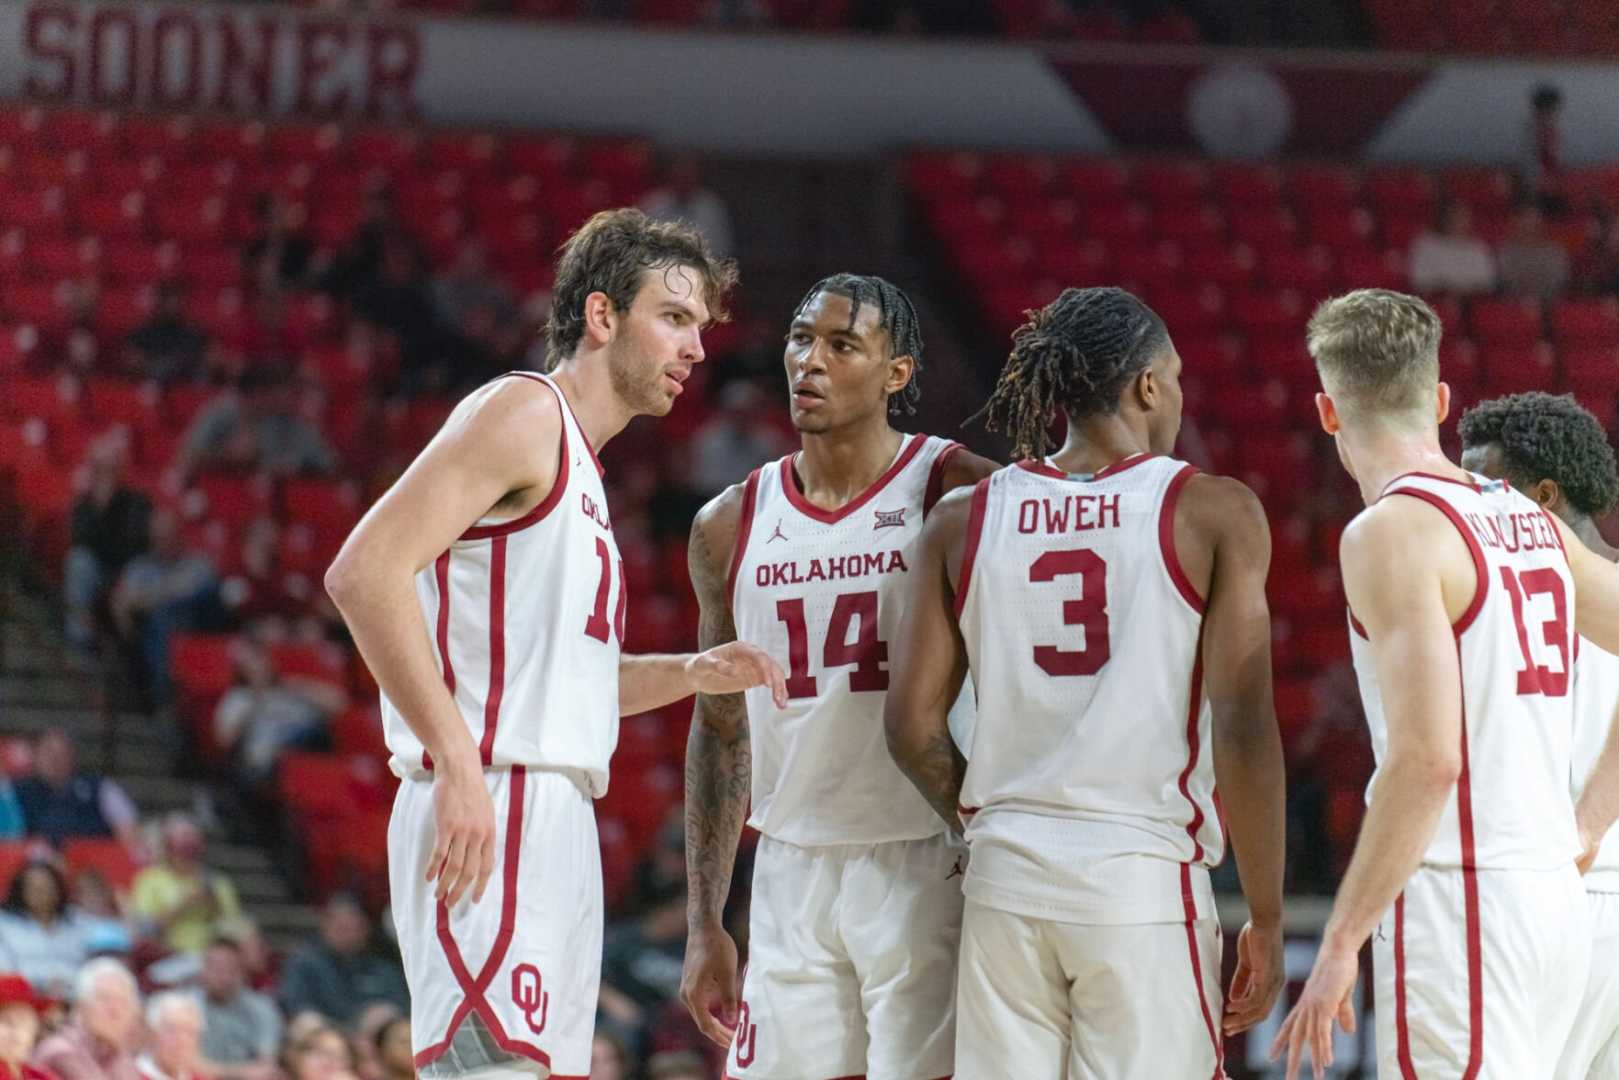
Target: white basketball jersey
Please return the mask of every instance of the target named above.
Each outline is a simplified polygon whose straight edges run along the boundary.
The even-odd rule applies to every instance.
[[[1145,855],[1174,877],[1191,865],[1214,866],[1222,857],[1224,841],[1215,803],[1209,708],[1200,673],[1203,602],[1181,571],[1173,540],[1174,507],[1182,486],[1197,470],[1181,461],[1142,454],[1125,459],[1094,475],[1067,475],[1046,463],[1023,462],[996,472],[975,489],[957,588],[958,618],[978,695],[978,721],[961,799],[977,865],[979,832],[994,832],[997,817],[1017,822],[1014,834],[995,837],[1003,847],[1039,832],[1047,848],[1034,856],[1049,861],[1057,851],[1085,849],[1092,857]],[[1178,919],[1181,899],[1170,885],[1167,896]]]
[[[1577,801],[1604,747],[1619,706],[1619,658],[1601,649],[1588,640],[1581,637],[1577,643],[1578,653],[1575,663],[1573,688],[1574,712],[1572,763],[1572,793]],[[1619,828],[1613,828],[1604,838],[1595,861],[1584,880],[1588,891],[1619,894]]]
[[[415,577],[416,590],[442,677],[478,745],[485,767],[524,766],[582,771],[596,797],[607,791],[609,760],[618,736],[618,669],[626,610],[623,571],[607,511],[600,464],[557,383],[544,376],[523,372],[509,375],[543,382],[560,399],[562,417],[558,474],[549,496],[518,519],[483,519]],[[384,693],[381,705],[393,771],[402,775],[430,768],[422,745]]]
[[[746,692],[752,746],[752,826],[773,839],[801,846],[887,842],[928,837],[945,830],[945,824],[894,764],[885,742],[883,711],[889,679],[888,646],[898,628],[905,589],[925,511],[940,494],[944,462],[958,444],[937,437],[906,435],[894,463],[869,489],[836,511],[817,508],[801,494],[791,455],[757,469],[745,482],[743,511],[730,571],[730,595],[737,637],[766,649],[788,672],[789,706],[777,711],[765,686]]]
[[[1572,685],[1574,587],[1558,532],[1543,510],[1502,482],[1476,478],[1471,482],[1413,473],[1390,482],[1382,494],[1420,498],[1445,513],[1471,550],[1477,576],[1475,599],[1454,626],[1462,680],[1462,771],[1424,858],[1426,866],[1469,869],[1553,869],[1569,864],[1579,851],[1570,788],[1573,709]],[[1351,613],[1352,652],[1376,759],[1381,764],[1387,750],[1387,728],[1377,675],[1361,626]]]

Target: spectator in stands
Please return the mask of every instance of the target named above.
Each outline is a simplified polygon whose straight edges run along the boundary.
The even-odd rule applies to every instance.
[[[72,506],[70,530],[71,545],[63,568],[63,600],[66,611],[66,635],[70,644],[85,655],[95,652],[99,614],[108,590],[130,560],[147,551],[151,506],[147,498],[124,482],[126,441],[106,436],[92,444],[85,459],[90,484]]]
[[[1555,85],[1541,84],[1534,89],[1530,101],[1531,109],[1528,123],[1521,178],[1526,192],[1546,213],[1559,214],[1566,210],[1566,201],[1562,192],[1561,127],[1562,93]]]
[[[66,878],[52,862],[37,858],[23,867],[12,881],[0,918],[0,970],[19,973],[42,993],[66,997],[80,968],[89,958],[83,926],[74,918],[69,908]]]
[[[133,913],[151,935],[173,952],[200,953],[212,939],[218,919],[240,915],[240,905],[234,885],[228,877],[204,864],[205,840],[200,827],[187,815],[178,812],[169,814],[163,822],[161,861],[140,871],[135,880],[132,892]]]
[[[215,398],[194,420],[182,447],[178,464],[183,479],[202,469],[261,469],[277,476],[311,473],[330,473],[337,464],[320,431],[297,411],[296,384],[281,372],[262,366],[244,374],[239,389],[227,391]]]
[[[204,1017],[202,1052],[208,1064],[204,1069],[218,1080],[276,1080],[276,1057],[282,1037],[281,1014],[271,998],[251,989],[246,983],[246,968],[241,946],[229,937],[215,936],[204,953],[198,998]]]
[[[93,960],[79,970],[74,983],[74,1004],[71,1019],[64,1028],[42,1042],[36,1050],[34,1062],[64,1080],[141,1080],[132,1052],[138,1036],[141,1004],[139,991],[133,974],[117,960],[104,958]]]
[[[1580,290],[1587,293],[1602,295],[1619,294],[1619,220],[1610,211],[1600,214],[1599,226],[1589,246],[1578,261],[1576,276]]]
[[[202,1010],[192,995],[177,990],[155,995],[149,1002],[146,1017],[148,1031],[147,1048],[136,1058],[135,1065],[142,1080],[208,1080],[203,1068],[201,1041],[204,1024]]]
[[[350,1040],[354,1068],[359,1080],[382,1080],[383,1068],[379,1056],[378,1039],[380,1031],[402,1016],[401,1010],[390,1002],[376,1002],[366,1007],[354,1022]]]
[[[734,483],[744,480],[755,467],[786,452],[788,446],[780,431],[768,417],[766,397],[758,385],[750,380],[733,380],[720,391],[718,410],[695,432],[693,456],[694,479],[698,490],[705,495],[713,495]]]
[[[728,256],[735,252],[730,211],[722,198],[703,184],[700,161],[694,153],[678,153],[671,157],[665,170],[664,182],[646,194],[641,201],[641,208],[649,217],[659,221],[683,221],[696,229],[706,238],[712,251],[719,256]]]
[[[630,1074],[628,1049],[620,1038],[610,1031],[598,1028],[593,1037],[591,1067],[588,1080],[627,1080]]]
[[[288,1038],[281,1057],[282,1069],[291,1080],[358,1080],[353,1070],[352,1054],[347,1042],[337,1028],[323,1022],[319,1022],[304,1033],[294,1036],[292,1025],[288,1030]]]
[[[224,621],[218,578],[211,560],[203,553],[186,549],[177,515],[168,508],[159,508],[151,517],[149,550],[128,563],[114,588],[109,607],[122,640],[135,651],[145,689],[154,705],[162,708],[170,699],[172,681],[169,669],[169,641],[175,632],[210,630]]]
[[[303,225],[301,208],[269,193],[261,193],[254,201],[255,230],[243,253],[244,267],[248,276],[262,291],[273,292],[302,283],[310,272],[314,251],[313,245]]]
[[[101,872],[93,867],[84,867],[75,874],[72,889],[73,915],[84,931],[86,951],[91,955],[127,955],[133,948],[133,936],[117,895]]]
[[[1502,245],[1498,256],[1500,283],[1503,291],[1511,295],[1544,299],[1555,297],[1566,289],[1571,275],[1571,262],[1567,251],[1546,233],[1543,214],[1537,205],[1525,202],[1515,212],[1512,233]]]
[[[404,239],[404,232],[399,220],[391,191],[386,184],[379,184],[367,192],[361,221],[354,235],[341,247],[328,265],[316,271],[318,286],[340,298],[347,298],[361,291],[375,281],[381,266],[384,246],[387,241]]]
[[[350,1024],[365,1006],[376,1001],[392,1002],[402,1010],[408,1007],[408,996],[399,960],[372,948],[372,925],[357,897],[340,893],[327,902],[321,921],[319,938],[298,950],[289,960],[282,978],[281,1001],[289,1015],[312,1009],[335,1023]]]
[[[633,905],[639,916],[608,926],[604,939],[600,997],[602,1010],[610,1022],[639,1045],[649,1018],[666,1002],[677,999],[686,941],[686,900],[683,827],[676,810],[660,831],[657,845],[638,870]]]
[[[701,1057],[692,1051],[681,1050],[677,1051],[664,1051],[653,1055],[648,1062],[645,1072],[646,1080],[707,1080],[708,1072]]]
[[[219,937],[235,942],[240,951],[243,964],[245,984],[248,988],[273,997],[280,981],[276,957],[266,942],[257,924],[245,916],[221,920],[216,932]]]
[[[197,378],[202,372],[208,340],[205,334],[186,319],[183,312],[180,285],[169,280],[158,286],[151,317],[128,336],[128,369],[137,376],[164,384]]]
[[[1414,288],[1421,293],[1467,295],[1493,292],[1496,286],[1496,264],[1488,245],[1473,232],[1471,211],[1463,202],[1449,201],[1440,208],[1436,227],[1423,232],[1414,239],[1409,252],[1409,277]]]
[[[133,850],[137,845],[138,814],[131,799],[116,782],[91,772],[78,770],[74,746],[64,731],[54,728],[41,733],[34,747],[34,774],[17,781],[16,790],[29,835],[40,837],[56,845],[73,838],[116,836]]]
[[[408,1017],[401,1015],[395,1017],[377,1029],[374,1038],[377,1059],[380,1066],[379,1080],[414,1080],[415,1072],[412,1050],[410,1021]]]
[[[0,771],[0,841],[13,841],[23,838],[26,834],[26,824],[15,787],[10,776]]]
[[[480,324],[483,320],[502,328],[514,325],[520,319],[520,311],[511,289],[490,271],[484,247],[480,241],[470,238],[461,247],[452,266],[433,283],[432,289],[435,315],[445,327],[464,338],[481,339],[484,332]]]
[[[295,747],[315,747],[323,743],[329,719],[347,707],[349,699],[341,688],[317,679],[280,675],[269,652],[262,645],[244,638],[236,646],[237,684],[220,699],[214,714],[214,733],[219,745],[229,750],[235,772],[252,793],[272,781],[281,751]]]
[[[0,975],[0,1074],[11,1080],[58,1080],[53,1075],[29,1062],[40,1033],[43,1015],[53,1005],[50,1000],[38,994],[25,978],[14,974]]]
[[[434,299],[424,265],[413,245],[400,235],[383,239],[377,271],[371,280],[353,290],[352,303],[355,315],[379,328],[390,332],[399,340],[404,392],[410,394],[443,389],[455,379],[444,347],[447,340],[435,315]]]

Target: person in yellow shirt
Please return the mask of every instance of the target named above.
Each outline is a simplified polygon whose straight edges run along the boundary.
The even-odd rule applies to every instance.
[[[227,877],[203,864],[204,838],[201,829],[189,816],[177,813],[166,818],[162,831],[162,861],[139,872],[132,886],[133,914],[149,934],[175,952],[199,953],[207,946],[219,919],[240,916],[241,908],[235,887]]]

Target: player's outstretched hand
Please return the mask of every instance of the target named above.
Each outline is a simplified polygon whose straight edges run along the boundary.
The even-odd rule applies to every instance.
[[[1282,930],[1280,925],[1257,927],[1250,921],[1241,931],[1237,940],[1238,961],[1228,994],[1223,1020],[1223,1031],[1228,1036],[1247,1030],[1268,1016],[1285,983]]]
[[[434,774],[434,847],[428,862],[427,882],[438,882],[434,895],[452,909],[470,887],[474,903],[480,900],[494,868],[495,824],[493,803],[480,768],[450,769],[441,766]]]
[[[695,691],[708,694],[727,694],[740,692],[761,685],[768,685],[777,709],[785,708],[788,703],[785,676],[779,664],[764,650],[745,642],[732,641],[692,656],[687,663],[687,672]]]
[[[734,941],[720,925],[690,932],[686,948],[679,996],[703,1034],[718,1045],[730,1048],[738,1015],[737,951]]]
[[[1351,998],[1358,974],[1358,956],[1356,952],[1324,949],[1318,955],[1301,997],[1285,1020],[1269,1051],[1270,1060],[1276,1060],[1285,1048],[1287,1055],[1286,1080],[1296,1080],[1305,1047],[1309,1048],[1314,1080],[1322,1080],[1326,1067],[1332,1064],[1333,1023],[1335,1018],[1346,1033],[1355,1031],[1356,1021]]]

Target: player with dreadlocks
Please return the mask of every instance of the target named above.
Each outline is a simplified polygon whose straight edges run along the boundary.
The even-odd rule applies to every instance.
[[[1069,289],[1021,327],[986,413],[1028,458],[940,501],[920,537],[892,662],[885,721],[890,753],[915,786],[971,842],[957,999],[956,1077],[968,1078],[1045,1076],[1205,1078],[1222,1076],[1222,1034],[1243,1030],[1267,1015],[1282,986],[1283,758],[1273,709],[1266,597],[1270,534],[1259,500],[1238,481],[1207,475],[1170,456],[1181,422],[1180,359],[1159,316],[1123,289]],[[1208,874],[1226,846],[1216,779],[1251,913],[1223,1016],[1219,983],[1221,933]],[[945,709],[971,672],[979,708],[969,765],[949,743]],[[1069,422],[1065,444],[1049,458],[1047,430],[1059,409]]]
[[[944,439],[897,431],[890,418],[916,401],[923,348],[915,312],[904,292],[880,277],[840,273],[814,285],[791,317],[784,358],[791,419],[802,438],[802,450],[760,468],[706,505],[691,529],[690,574],[701,604],[701,641],[756,640],[791,671],[785,711],[760,694],[698,695],[687,755],[686,816],[690,927],[681,996],[707,1036],[731,1048],[727,1076],[781,1080],[821,1080],[859,1075],[878,1080],[935,1080],[953,1073],[953,992],[965,850],[884,753],[882,725],[889,647],[900,617],[899,596],[914,564],[916,536],[940,495],[994,472],[995,465]],[[721,920],[751,792],[751,823],[762,835],[755,860],[748,967],[738,1002],[737,951]]]
[[[1595,522],[1613,510],[1619,494],[1614,452],[1599,421],[1570,397],[1532,391],[1487,401],[1464,413],[1459,426],[1463,469],[1507,482],[1564,522],[1588,549],[1610,561],[1619,561],[1619,550],[1607,543]],[[1583,998],[1554,1076],[1559,1080],[1615,1080],[1619,1077],[1619,832],[1608,832],[1584,878],[1590,922],[1590,968]],[[1619,658],[1582,638],[1576,654],[1571,692],[1574,702],[1572,793],[1577,800],[1600,756],[1619,709]]]

